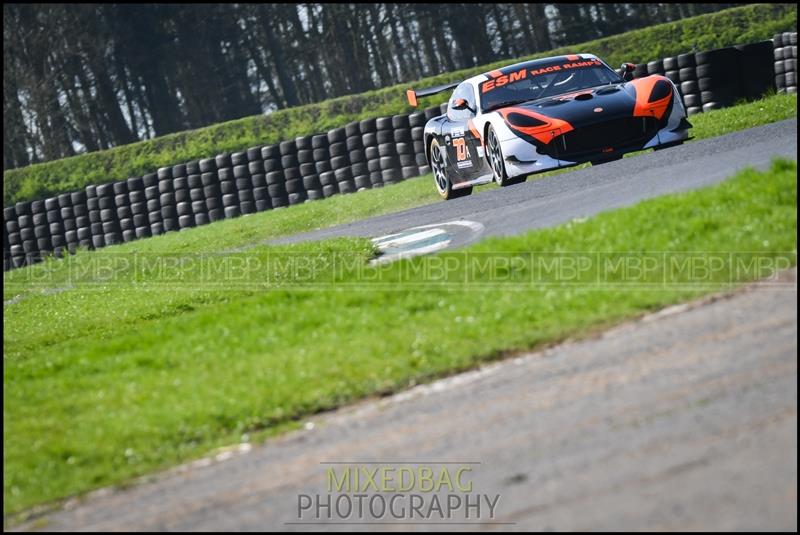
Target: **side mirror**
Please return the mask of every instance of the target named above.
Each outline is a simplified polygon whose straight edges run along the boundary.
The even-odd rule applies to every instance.
[[[631,63],[623,63],[620,68],[619,75],[626,81],[630,81],[634,79],[634,75],[633,73],[635,69],[635,64]]]
[[[475,113],[475,110],[471,107],[469,105],[466,100],[462,98],[457,98],[453,103],[453,110],[463,110],[465,109]]]

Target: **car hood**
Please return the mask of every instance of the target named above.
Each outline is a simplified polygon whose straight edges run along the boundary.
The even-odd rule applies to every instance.
[[[618,83],[545,98],[527,102],[516,107],[549,117],[567,121],[575,127],[625,116],[629,117],[633,115],[636,102],[636,89],[633,84],[625,83]]]
[[[595,125],[614,122],[620,125],[630,125],[629,119],[652,118],[649,128],[654,127],[666,120],[674,100],[674,87],[668,79],[662,76],[654,75],[627,82],[621,82],[530,101],[496,110],[509,128],[508,134],[523,138],[537,145],[547,144],[558,134]],[[648,124],[643,122],[642,128]]]
[[[652,76],[628,82],[623,82],[601,86],[530,101],[498,110],[503,117],[514,111],[568,123],[573,128],[578,128],[595,123],[627,117],[655,115],[659,120],[672,100],[673,88],[666,78],[659,76]],[[651,97],[660,97],[651,103]],[[657,88],[663,92],[655,94]],[[663,86],[664,83],[668,84],[668,88]],[[660,82],[663,87],[658,88]]]

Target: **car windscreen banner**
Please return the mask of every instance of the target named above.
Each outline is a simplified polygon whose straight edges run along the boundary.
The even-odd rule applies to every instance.
[[[580,69],[602,67],[603,63],[597,59],[578,59],[574,60],[560,61],[542,65],[531,68],[526,67],[509,73],[501,73],[497,76],[481,84],[481,93],[487,93],[497,88],[531,77],[535,77],[557,72],[562,72],[576,69]]]

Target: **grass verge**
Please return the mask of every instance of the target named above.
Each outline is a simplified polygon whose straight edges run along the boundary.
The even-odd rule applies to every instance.
[[[242,441],[301,418],[373,394],[391,392],[521,350],[585,333],[657,308],[771,274],[771,268],[796,264],[796,162],[776,162],[768,172],[745,171],[715,187],[645,201],[635,206],[511,238],[494,238],[462,250],[374,267],[365,264],[373,250],[368,240],[342,239],[283,247],[259,246],[242,253],[205,257],[232,270],[216,272],[198,270],[201,255],[176,255],[191,261],[157,264],[130,260],[149,256],[129,251],[99,252],[21,271],[5,283],[52,286],[63,284],[67,268],[78,266],[72,289],[49,295],[36,295],[4,309],[4,513],[12,513],[37,504],[119,482],[202,455],[217,446]],[[554,258],[564,269],[551,269]]]
[[[176,133],[103,151],[90,153],[3,172],[3,187],[4,206],[20,200],[30,200],[83,187],[155,171],[159,167],[209,157],[222,152],[240,151],[252,146],[268,144],[341,126],[351,121],[371,117],[392,115],[411,111],[404,97],[407,87],[427,87],[463,79],[513,62],[580,51],[595,53],[615,67],[625,61],[642,62],[693,50],[705,50],[772,38],[775,33],[796,30],[797,9],[795,4],[758,4],[732,8],[718,12],[652,26],[597,40],[563,47],[533,55],[457,71],[377,90],[279,111],[271,114],[247,117],[194,130]],[[420,100],[422,107],[445,102],[450,95],[444,93]]]

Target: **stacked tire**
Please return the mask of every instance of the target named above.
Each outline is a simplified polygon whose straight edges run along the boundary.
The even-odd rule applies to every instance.
[[[364,156],[371,187],[383,187],[383,180],[377,136],[377,118],[369,118],[359,122],[359,129],[361,136]]]
[[[315,171],[319,181],[322,196],[326,198],[338,193],[338,186],[335,179],[335,175],[331,167],[330,160],[329,143],[327,134],[318,134],[311,137],[312,154]]]
[[[186,203],[186,207],[175,207],[179,214],[179,226],[181,229],[207,223],[208,221],[202,186],[201,169],[200,171],[199,161],[191,161],[186,163],[186,194],[180,196],[181,202]],[[186,217],[182,221],[180,217]]]
[[[193,226],[193,218],[189,201],[188,175],[186,164],[179,164],[172,167],[172,191],[167,193],[167,197],[171,199],[171,202],[162,202],[162,213],[166,205],[169,205],[175,222],[175,226],[174,230],[181,230]]]
[[[132,214],[130,206],[129,191],[127,181],[113,182],[112,188],[114,192],[115,217],[118,227],[115,231],[110,225],[108,228],[111,232],[116,232],[115,238],[117,243],[132,241],[135,237],[134,227],[132,219]]]
[[[128,194],[128,200],[130,208],[131,218],[131,226],[133,235],[133,239],[146,238],[151,236],[146,198],[143,178],[137,177],[132,177],[127,180]],[[122,237],[126,242],[131,240],[125,240],[125,236]]]
[[[11,253],[11,245],[9,235],[9,225],[13,227],[17,225],[16,214],[13,207],[4,207],[3,230],[3,249],[4,271],[10,270],[12,266]],[[16,251],[19,256],[24,256],[20,240],[14,245],[18,245]],[[19,235],[17,231],[17,239]]]
[[[44,204],[46,215],[47,232],[49,233],[49,247],[45,247],[45,250],[53,253],[58,256],[61,256],[65,245],[63,233],[63,226],[60,213],[60,209],[57,196],[45,199]]]
[[[664,70],[664,76],[669,79],[679,87],[680,81],[678,62],[677,57],[667,57],[662,59],[662,66]]]
[[[79,190],[70,194],[70,196],[75,225],[75,236],[77,239],[77,247],[85,249],[93,249],[91,234],[91,224],[88,211],[87,196],[85,190]]]
[[[14,267],[19,267],[39,261],[41,257],[34,228],[33,219],[33,203],[29,202],[19,202],[14,206],[14,210],[17,216],[17,222],[22,249],[22,255],[18,247],[10,247],[11,260]]]
[[[157,170],[159,195],[159,203],[161,218],[160,226],[163,233],[174,231],[179,229],[175,202],[173,175],[173,167],[163,167]]]
[[[647,72],[648,76],[651,75],[664,75],[664,68],[662,59],[657,59],[659,60],[654,60],[647,63]]]
[[[426,174],[430,172],[427,163],[425,155],[424,138],[424,128],[427,121],[424,110],[409,115],[409,123],[414,159],[414,166],[416,169],[414,176]]]
[[[330,163],[337,187],[340,193],[351,193],[357,190],[354,182],[347,148],[345,128],[335,128],[327,132],[327,137],[329,145]]]
[[[187,177],[188,197],[189,209],[192,216],[192,226],[204,225],[209,222],[208,213],[203,185],[202,170],[199,161],[187,162]]]
[[[12,262],[15,267],[36,262],[40,259],[39,250],[33,220],[33,202],[18,202],[14,207],[17,216],[17,220],[24,257],[19,259],[18,250],[11,248]]]
[[[402,177],[394,134],[393,117],[381,117],[376,119],[376,137],[381,178],[382,184],[391,184],[399,181]]]
[[[322,188],[316,168],[313,144],[313,136],[302,136],[295,139],[295,145],[297,149],[297,157],[299,168],[300,176],[307,200],[315,200],[323,198]]]
[[[248,169],[250,176],[250,188],[252,192],[252,208],[253,212],[260,212],[272,208],[267,189],[266,176],[264,164],[264,159],[261,145],[247,149]]]
[[[224,215],[216,158],[199,159],[200,176],[205,206],[205,212],[208,222],[213,222],[222,219]]]
[[[678,76],[676,83],[680,91],[684,106],[688,115],[693,115],[702,112],[702,107],[701,94],[697,77],[696,64],[696,58],[694,53],[687,53],[676,56],[675,60]]]
[[[356,191],[361,191],[372,188],[372,183],[370,177],[365,150],[360,127],[360,122],[355,121],[345,125],[345,143],[349,161],[350,161],[350,169]]]
[[[230,154],[225,153],[215,156],[215,165],[217,168],[217,175],[220,205],[218,207],[222,212],[222,218],[231,218],[240,216],[238,195],[236,189],[236,184],[233,172],[232,158]],[[208,204],[207,200],[207,207],[213,206],[215,203]]]
[[[285,202],[284,206],[287,204],[293,205],[303,203],[306,199],[305,190],[304,190],[299,168],[299,163],[297,159],[297,148],[295,139],[279,143],[279,148],[285,181],[283,187],[285,191],[284,196]]]
[[[419,175],[418,166],[415,154],[415,149],[413,144],[409,114],[401,114],[393,117],[393,125],[396,149],[400,167],[401,179],[403,180]]]
[[[58,194],[58,203],[63,231],[64,247],[69,253],[74,254],[77,249],[78,242],[75,218],[71,194],[70,193]]]
[[[30,203],[31,223],[33,227],[33,238],[36,244],[35,249],[40,256],[45,252],[51,249],[49,229],[47,222],[46,212],[44,206],[44,200],[36,200]]]
[[[285,185],[286,180],[281,162],[280,146],[276,144],[265,146],[261,149],[267,187],[268,196],[271,208],[277,208],[289,205]]]
[[[96,189],[100,219],[100,229],[103,240],[101,246],[107,246],[123,242],[121,235],[117,214],[115,182],[98,185]]]
[[[23,204],[26,211],[22,211],[22,205],[18,204],[14,207],[20,218],[19,222],[20,226],[20,236],[22,240],[23,250],[25,253],[26,263],[30,264],[41,260],[41,253],[37,236],[36,235],[34,219],[34,209],[35,201]]]
[[[4,271],[15,267],[20,267],[26,263],[26,252],[23,245],[22,230],[19,217],[16,209],[25,203],[18,203],[13,207],[8,207],[4,208]],[[32,232],[27,233],[32,236]]]
[[[148,224],[151,236],[157,236],[164,232],[160,201],[161,191],[160,181],[157,173],[148,173],[142,177],[147,214]]]
[[[28,263],[32,263],[38,250],[36,244],[31,215],[31,202],[18,202],[12,207],[4,207],[4,270],[20,267]]]
[[[98,248],[105,246],[102,230],[102,224],[100,220],[99,200],[97,196],[97,186],[93,185],[89,185],[85,189],[88,216],[89,220],[89,233],[92,244],[92,248]]]
[[[773,42],[774,47],[773,54],[773,61],[775,86],[779,93],[797,93],[797,32],[787,32],[774,35]]]
[[[240,215],[254,213],[255,209],[252,190],[252,180],[250,172],[248,155],[247,151],[231,153],[231,160],[233,175],[234,186],[235,190],[233,194],[237,202],[238,212],[231,210],[232,218]],[[229,217],[227,211],[225,217]]]

